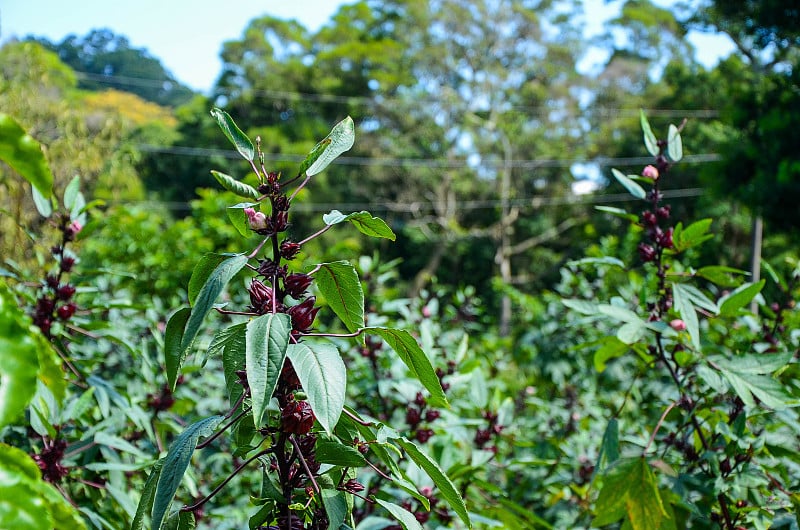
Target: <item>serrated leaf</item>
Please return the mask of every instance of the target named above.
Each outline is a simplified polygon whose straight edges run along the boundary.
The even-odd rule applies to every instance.
[[[335,159],[353,146],[355,138],[355,127],[352,118],[348,116],[343,120],[335,125],[327,137],[320,142],[320,144],[329,141],[327,145],[317,157],[312,164],[307,168],[305,172],[307,176],[312,176],[322,171]],[[311,152],[315,153],[317,146]]]
[[[247,323],[243,322],[217,332],[208,348],[208,357],[221,356],[226,387],[231,406],[237,402],[243,393],[243,389],[236,372],[245,369],[246,343],[246,329]]]
[[[682,141],[680,133],[675,125],[670,124],[668,130],[668,138],[667,153],[670,159],[674,162],[680,161],[683,156]]]
[[[643,138],[645,146],[649,153],[653,156],[657,156],[659,153],[659,149],[657,140],[652,130],[648,120],[643,110],[640,109],[640,123],[643,134]]]
[[[377,217],[373,217],[369,212],[364,211],[348,214],[344,214],[337,210],[333,210],[327,214],[323,215],[323,221],[328,225],[332,225],[347,221],[351,222],[359,231],[368,236],[384,238],[394,241],[396,236],[389,226],[381,219]]]
[[[659,527],[666,513],[653,475],[649,465],[643,457],[620,461],[607,470],[603,478],[603,485],[595,504],[595,517],[591,526],[598,527],[616,522],[623,518],[627,518],[632,530],[651,530]]]
[[[678,223],[675,228],[673,235],[673,240],[675,251],[680,252],[699,245],[709,239],[713,238],[713,234],[707,233],[712,223],[713,219],[707,218],[693,223],[687,227],[683,227],[682,223]]]
[[[257,203],[245,202],[230,206],[226,209],[228,217],[234,227],[240,235],[248,237],[252,234],[247,217],[244,212],[244,208],[248,208],[259,205]]]
[[[317,462],[346,467],[361,467],[367,465],[364,456],[354,447],[342,444],[335,438],[331,438],[319,437],[315,446],[315,458]]]
[[[617,169],[612,168],[612,173],[617,180],[621,184],[626,188],[628,192],[635,197],[639,199],[643,199],[646,197],[646,193],[644,189],[637,183],[629,178]]]
[[[251,186],[219,171],[211,170],[211,173],[223,188],[245,198],[254,199],[258,199],[260,196],[259,192]]]
[[[339,530],[344,523],[348,510],[348,504],[343,491],[327,489],[323,489],[321,493],[322,495],[323,503],[329,523],[328,530]]]
[[[417,465],[421,467],[430,478],[438,489],[441,496],[450,506],[468,528],[472,528],[472,524],[463,499],[453,483],[447,475],[443,472],[438,463],[423,452],[412,442],[403,437],[396,440],[406,453]]]
[[[405,330],[375,327],[364,328],[365,332],[380,336],[398,355],[412,373],[422,384],[430,394],[429,402],[432,406],[449,408],[449,404],[433,367],[427,356],[421,349],[414,338]]]
[[[291,329],[291,323],[290,316],[286,314],[274,314],[270,313],[255,318],[247,323],[246,334],[246,367],[248,383],[251,391],[252,403],[252,409],[255,427],[260,428],[262,424],[262,419],[277,384],[287,351]]]
[[[248,260],[245,255],[236,255],[222,261],[209,276],[198,293],[186,324],[181,340],[179,352],[168,353],[168,355],[176,356],[179,360],[178,371],[194,341],[196,336],[205,317],[212,308],[215,301],[230,280],[244,267]]]
[[[158,479],[153,507],[152,520],[152,528],[159,529],[166,513],[182,480],[191,458],[200,438],[210,436],[220,423],[224,420],[224,416],[213,416],[199,421],[186,428],[172,443],[165,458]]]
[[[695,306],[693,305],[691,297],[687,293],[682,284],[673,284],[673,304],[675,309],[678,313],[683,321],[686,325],[686,330],[689,334],[694,348],[699,351],[701,347],[699,324]]]
[[[765,406],[775,410],[780,410],[798,404],[797,400],[774,378],[764,375],[744,374],[720,368],[720,372],[729,383],[735,392],[747,406],[755,406],[755,397]]]
[[[163,458],[156,462],[147,478],[143,487],[141,495],[134,518],[131,525],[131,530],[142,530],[144,526],[145,516],[151,513],[155,497],[156,488],[164,461]]]
[[[719,312],[720,316],[735,316],[740,309],[748,305],[761,291],[766,283],[763,279],[755,283],[747,283],[742,285],[727,295],[720,299],[720,308]]]
[[[348,331],[355,332],[364,327],[364,295],[358,275],[354,267],[346,261],[331,262],[321,264],[314,276],[318,290],[325,298],[330,307],[343,322]]]
[[[392,515],[400,524],[403,530],[424,530],[413,514],[400,506],[393,503],[376,498],[375,501]]]
[[[80,182],[80,177],[76,174],[66,187],[64,192],[63,201],[64,207],[68,210],[72,210],[76,202],[76,197],[79,192]]]
[[[168,383],[170,388],[174,388],[178,373],[185,357],[185,352],[181,349],[181,345],[186,324],[189,318],[191,310],[188,306],[180,309],[170,317],[166,326],[164,339],[165,345],[165,366]]]
[[[6,163],[32,185],[42,197],[47,198],[52,196],[53,176],[43,152],[42,146],[34,138],[27,134],[17,121],[6,113],[0,113],[0,159]]]
[[[251,141],[238,127],[228,113],[218,108],[212,108],[211,113],[212,117],[214,117],[222,131],[229,140],[236,148],[239,153],[248,161],[253,161],[255,157],[255,149]]]
[[[53,209],[52,205],[51,200],[40,193],[36,187],[32,187],[32,198],[35,206],[38,212],[41,216],[45,218],[49,218],[52,213]]]
[[[317,420],[326,432],[331,434],[338,421],[344,406],[346,391],[346,368],[336,347],[329,343],[318,343],[310,344],[289,344],[286,355],[291,362],[303,388],[307,395],[307,399]]]
[[[604,206],[594,206],[595,210],[604,212],[623,219],[633,222],[638,222],[639,219],[637,215],[628,212],[628,211],[621,208]]]

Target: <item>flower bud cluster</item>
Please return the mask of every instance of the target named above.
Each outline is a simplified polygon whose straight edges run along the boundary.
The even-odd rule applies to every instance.
[[[483,416],[487,423],[486,428],[478,429],[475,434],[474,441],[476,447],[482,449],[494,438],[496,441],[502,433],[505,427],[498,423],[498,415],[490,411],[484,411]],[[487,449],[496,453],[497,451],[497,446],[493,445]]]
[[[418,392],[413,402],[408,404],[408,406],[405,418],[413,437],[421,443],[425,443],[433,436],[434,432],[428,425],[436,420],[440,417],[440,411],[427,407],[427,401],[422,393]]]

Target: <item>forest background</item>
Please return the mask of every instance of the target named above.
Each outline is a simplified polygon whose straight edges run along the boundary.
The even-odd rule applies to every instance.
[[[334,259],[344,251],[364,256],[358,265],[385,298],[399,297],[439,326],[466,326],[476,344],[503,355],[508,374],[520,368],[527,377],[513,391],[545,392],[574,406],[577,369],[558,354],[569,348],[567,336],[552,338],[564,309],[552,300],[578,259],[615,253],[627,262],[636,262],[637,250],[626,222],[608,211],[634,200],[611,174],[611,167],[637,174],[651,159],[641,145],[640,108],[658,131],[682,122],[683,160],[661,189],[676,219],[712,218],[717,237],[697,251],[696,262],[747,270],[757,282],[761,257],[780,273],[793,270],[800,236],[799,76],[800,12],[794,2],[700,1],[663,8],[647,0],[627,0],[602,34],[587,42],[581,23],[581,1],[364,1],[341,6],[330,21],[314,32],[295,22],[266,16],[249,21],[240,38],[223,43],[221,69],[210,94],[198,94],[180,82],[149,51],[132,46],[124,36],[102,29],[52,42],[34,35],[0,47],[0,108],[45,146],[59,196],[77,174],[94,211],[81,233],[76,282],[86,279],[83,295],[103,300],[107,317],[116,319],[115,337],[96,331],[111,356],[104,371],[125,363],[123,352],[139,351],[135,337],[150,326],[163,327],[167,313],[186,299],[186,283],[201,253],[233,251],[237,236],[224,211],[236,198],[218,190],[210,169],[242,177],[250,169],[227,145],[208,109],[223,107],[251,138],[259,137],[268,169],[290,173],[333,124],[351,115],[357,127],[357,144],[315,180],[314,195],[293,209],[292,230],[304,234],[324,212],[367,210],[384,218],[398,236],[395,242],[329,232],[314,240],[309,254]],[[34,205],[29,188],[5,164],[0,167],[0,248],[4,277],[22,279],[45,262],[49,244],[30,235],[47,227]],[[685,35],[691,29],[727,34],[736,46],[734,53],[711,68],[699,64]],[[576,67],[591,48],[606,49],[608,60],[589,73]],[[495,394],[477,396],[477,402],[497,410],[505,400],[494,386]],[[188,387],[175,406],[184,412],[198,396]],[[158,369],[151,368],[151,394],[159,391]],[[580,517],[578,509],[546,517]]]

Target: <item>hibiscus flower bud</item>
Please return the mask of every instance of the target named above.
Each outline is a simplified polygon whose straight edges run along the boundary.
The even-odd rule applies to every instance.
[[[642,172],[642,177],[649,178],[655,180],[659,179],[659,174],[658,170],[655,166],[651,165],[647,165]]]
[[[76,288],[68,284],[64,284],[57,289],[57,297],[62,300],[68,300],[76,293]]]
[[[259,280],[252,280],[249,289],[251,305],[254,312],[261,314],[268,312],[271,308],[273,295],[272,290]]]
[[[662,207],[659,207],[656,211],[657,216],[661,219],[669,219],[671,210],[671,206],[670,205],[666,205]]]
[[[671,226],[666,232],[659,234],[657,242],[664,248],[673,248],[674,245],[673,240],[673,234],[674,230]]]
[[[653,261],[656,257],[656,252],[654,248],[650,245],[644,243],[640,243],[637,249],[640,257],[643,262],[649,262]]]
[[[642,214],[642,221],[645,226],[651,227],[657,225],[657,220],[656,215],[651,211],[644,211]]]
[[[295,243],[288,240],[284,240],[280,246],[280,253],[283,258],[289,260],[293,259],[299,252],[301,247],[298,243]]]
[[[315,297],[310,297],[300,304],[290,307],[287,311],[291,318],[293,331],[298,332],[307,332],[311,327],[319,309],[314,307],[316,299]]]
[[[674,319],[668,324],[676,331],[684,331],[686,328],[686,324],[683,320],[679,319]]]
[[[267,219],[265,214],[257,211],[252,208],[244,208],[244,212],[247,218],[250,228],[255,231],[261,230],[265,230],[267,227]]]
[[[62,320],[67,320],[71,318],[74,314],[77,308],[73,302],[70,302],[58,308],[57,313],[58,317]]]
[[[281,413],[281,426],[283,431],[289,433],[303,435],[307,434],[313,426],[315,418],[311,407],[307,401],[290,401],[283,409]]]
[[[306,291],[312,282],[312,279],[308,274],[296,273],[287,276],[284,281],[284,288],[287,294],[294,298],[299,300],[300,298]]]

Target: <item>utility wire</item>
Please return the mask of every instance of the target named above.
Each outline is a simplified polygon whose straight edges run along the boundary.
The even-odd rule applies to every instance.
[[[491,160],[472,163],[465,159],[452,160],[429,158],[402,158],[341,156],[331,163],[335,164],[355,166],[408,167],[438,169],[484,168],[499,169],[507,167],[522,169],[557,168],[569,168],[576,164],[594,164],[602,166],[634,166],[651,163],[653,157],[604,157],[561,159],[521,159],[508,162]],[[165,147],[149,144],[139,144],[135,146],[142,151],[180,156],[209,157],[221,157],[231,159],[237,159],[242,156],[236,151],[224,149],[172,146]],[[713,153],[683,156],[682,163],[709,163],[721,160],[721,155]],[[264,153],[264,159],[273,162],[303,162],[305,155],[279,154]]]
[[[369,106],[381,105],[388,106],[405,100],[398,97],[375,96],[375,97],[296,92],[258,89],[249,89],[242,92],[267,99],[278,100],[287,100],[321,103],[334,103]],[[108,75],[77,71],[77,77],[97,82],[115,85],[144,86],[164,88],[165,84],[173,84],[178,82],[126,76]],[[719,111],[711,109],[646,109],[648,116],[664,118],[682,118],[705,119],[715,118],[719,116]],[[605,117],[624,116],[630,117],[639,115],[640,109],[634,108],[592,107],[592,112]],[[562,111],[566,109],[556,109],[545,106],[535,106],[515,105],[510,108],[517,111],[525,111],[531,114],[545,115],[555,111]],[[414,98],[414,102],[434,103],[441,101],[433,98]],[[216,89],[215,95],[229,95],[235,91]],[[585,110],[579,109],[572,109],[585,113]]]

